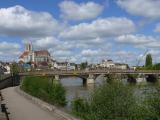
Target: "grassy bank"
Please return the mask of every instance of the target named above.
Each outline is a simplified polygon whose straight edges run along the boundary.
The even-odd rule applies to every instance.
[[[55,80],[51,80],[51,78],[43,77],[31,76],[29,77],[25,77],[21,86],[21,89],[33,96],[37,97],[51,104],[59,106],[65,106],[67,102],[66,101],[66,93],[64,88],[61,84],[56,82]]]
[[[140,103],[138,102],[137,101],[132,88],[131,86],[123,85],[122,83],[118,82],[114,82],[110,83],[105,83],[96,89],[88,100],[83,99],[79,98],[75,99],[72,103],[72,109],[73,113],[81,119],[84,120],[159,120],[160,118],[160,90],[158,86],[157,88],[157,92],[149,94],[150,93],[146,93],[146,99]]]

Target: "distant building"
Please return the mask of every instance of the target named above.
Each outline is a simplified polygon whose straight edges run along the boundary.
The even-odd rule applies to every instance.
[[[115,67],[116,69],[120,69],[125,70],[129,68],[128,64],[119,63],[115,63]]]
[[[7,63],[0,62],[0,75],[2,75],[6,73],[7,72],[8,72],[6,68],[5,69],[5,64]],[[10,71],[9,70],[9,72],[10,72]]]
[[[102,60],[102,62],[101,63],[96,65],[96,68],[103,68],[116,69],[120,69],[124,70],[129,68],[128,64],[120,63],[114,63],[113,60]]]
[[[143,66],[133,66],[129,69],[135,70],[139,67],[140,68]]]
[[[33,65],[34,66],[38,67],[42,67],[46,66],[46,67],[50,65],[52,61],[50,53],[46,50],[34,51],[31,43],[27,43],[25,46],[25,50],[21,55],[19,58],[19,63],[29,63]]]
[[[6,74],[10,74],[11,72],[11,68],[9,64],[5,64],[4,68],[7,70],[3,73]]]
[[[109,68],[114,68],[115,66],[114,62],[111,60],[102,60],[101,64],[100,62],[100,67]]]
[[[63,62],[54,62],[54,67],[55,69],[64,70],[75,70],[75,63]]]

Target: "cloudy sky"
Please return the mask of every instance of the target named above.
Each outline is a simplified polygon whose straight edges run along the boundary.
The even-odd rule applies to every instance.
[[[0,60],[9,61],[18,60],[19,55],[21,54],[24,49],[24,42],[31,42],[34,46],[34,50],[47,49],[49,50],[53,58],[57,60],[67,60],[78,63],[86,60],[90,62],[95,63],[99,62],[103,59],[112,59],[117,62],[129,63],[131,65],[136,65],[139,60],[143,60],[143,56],[146,51],[150,52],[153,56],[155,62],[160,62],[160,0],[91,0],[93,1],[85,0],[72,0],[74,1],[67,0],[63,1],[59,0],[1,0],[0,7]]]

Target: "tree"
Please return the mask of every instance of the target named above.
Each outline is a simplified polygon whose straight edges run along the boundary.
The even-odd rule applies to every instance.
[[[151,54],[147,54],[146,56],[145,67],[147,67],[147,68],[152,66],[152,58]]]
[[[78,66],[79,65],[75,64],[75,69],[78,70]]]
[[[160,63],[158,63],[156,64],[153,65],[153,70],[160,70]]]
[[[104,82],[104,83],[94,90],[94,91],[88,99],[83,99],[79,98],[74,100],[72,103],[72,110],[74,114],[84,120],[160,120],[158,119],[153,119],[152,115],[149,110],[145,105],[145,107],[140,103],[138,103],[134,94],[134,89],[130,86],[126,86],[126,85],[113,79],[111,83]]]
[[[17,63],[12,63],[11,68],[11,72],[14,74],[12,75],[17,75],[19,72],[19,67]]]
[[[88,64],[87,60],[86,62],[82,62],[80,65],[80,68],[83,69],[87,68]]]

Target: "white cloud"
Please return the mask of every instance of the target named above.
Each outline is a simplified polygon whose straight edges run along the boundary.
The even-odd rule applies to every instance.
[[[65,29],[62,33],[61,32],[59,37],[64,39],[73,40],[92,40],[98,38],[111,37],[119,35],[124,34],[130,33],[135,31],[135,27],[134,23],[130,20],[126,18],[110,17],[112,18],[100,19],[95,20],[91,23],[81,23],[77,25],[69,27],[68,29]]]
[[[60,50],[56,49],[58,50],[53,49],[49,49],[49,50],[51,53],[51,54],[54,58],[55,59],[58,61],[67,61],[74,62],[72,61],[76,62],[81,60],[77,60],[75,56],[76,56],[74,52],[69,50],[62,50],[58,49]]]
[[[102,12],[103,8],[103,6],[99,4],[93,2],[81,3],[80,4],[76,3],[73,1],[64,1],[60,3],[59,6],[62,13],[61,16],[62,17],[66,19],[73,20],[82,20],[95,18]]]
[[[72,53],[73,52],[69,51],[58,50],[54,52],[54,55],[58,57],[66,57],[71,55]]]
[[[158,32],[160,33],[160,24],[157,24],[155,30],[153,31]]]
[[[152,37],[151,36],[147,37],[143,35],[133,35],[129,34],[127,35],[123,35],[116,38],[116,41],[120,43],[128,44],[141,45],[142,45],[153,42],[154,41],[156,40]]]
[[[16,43],[14,43],[4,42],[6,41],[0,43],[0,49],[1,51],[5,51],[16,50],[20,48],[20,45]]]
[[[136,63],[137,61],[136,62],[138,55],[139,54],[132,51],[127,51],[121,50],[119,51],[114,51],[112,54],[113,57],[112,57],[116,62],[125,63],[132,65]]]
[[[160,1],[158,0],[117,0],[117,4],[122,8],[124,9],[129,13],[135,15],[142,16],[153,19],[160,19]]]
[[[118,61],[125,62],[126,59],[130,63],[135,63],[135,59],[132,59],[139,53],[134,53],[134,51],[120,51],[124,48],[117,48],[120,46],[116,43],[129,44],[137,47],[154,48],[160,48],[159,38],[157,37],[141,35],[135,35],[129,34],[135,32],[136,28],[132,20],[128,19],[124,17],[118,17],[100,18],[87,23],[81,23],[77,25],[67,26],[62,31],[63,24],[58,22],[53,18],[51,14],[44,12],[38,12],[30,11],[26,9],[21,6],[15,6],[13,7],[0,9],[0,36],[6,35],[9,36],[17,36],[28,41],[32,41],[35,49],[48,49],[49,51],[56,60],[64,60],[68,59],[73,62],[89,61],[90,62],[99,62],[104,58],[108,59],[112,59],[117,62]],[[18,43],[2,42],[0,44],[0,59],[4,58],[6,59],[13,58],[17,58],[20,53],[21,46]],[[86,16],[79,16],[82,18],[78,18],[78,20],[87,19],[91,19],[91,17],[87,18]],[[80,7],[94,2],[87,2],[89,3],[77,4]],[[157,25],[155,31],[158,32],[159,30],[159,25]],[[152,54],[158,54],[158,51],[151,51]],[[72,18],[72,20],[77,20],[77,19]],[[114,37],[117,40],[113,41]],[[65,19],[70,19],[69,17]]]
[[[8,36],[28,37],[36,37],[52,35],[58,31],[59,27],[58,28],[58,23],[52,16],[52,15],[46,12],[38,12],[30,11],[21,6],[17,6],[19,5],[7,8],[1,8],[0,11],[0,34]]]
[[[88,57],[92,56],[96,57],[94,56],[98,55],[99,51],[98,50],[94,50],[89,49],[85,50],[84,50],[81,52],[82,56]]]
[[[116,41],[123,44],[129,44],[137,47],[149,49],[147,48],[159,48],[160,46],[160,44],[159,37],[147,36],[139,34],[135,35],[129,34],[127,35],[122,35],[116,38],[115,37],[115,41]]]
[[[20,48],[21,48],[19,44],[15,43],[12,43],[3,41],[3,42],[0,43],[0,60],[3,60],[1,59],[6,60],[13,59],[14,57],[14,59],[18,58],[18,55],[20,55]]]
[[[60,41],[54,37],[43,37],[45,38],[40,38],[30,39],[30,42],[31,40],[36,49],[46,49],[58,47],[56,46],[60,44]]]

